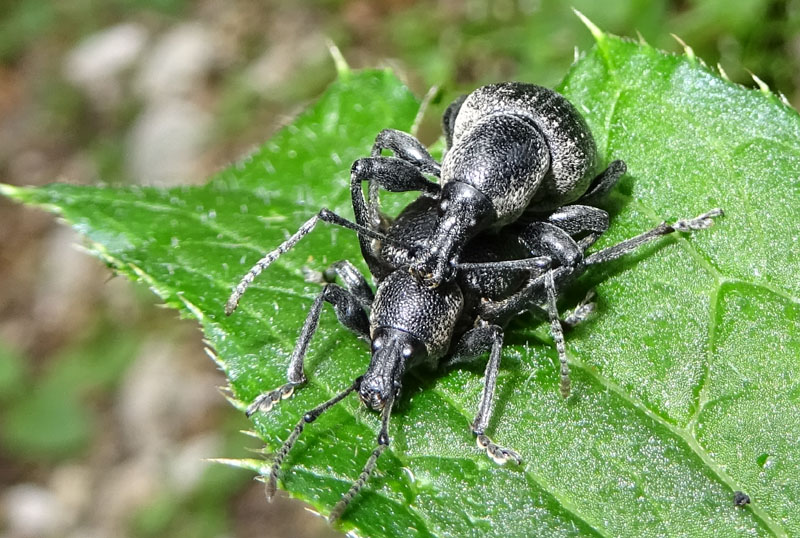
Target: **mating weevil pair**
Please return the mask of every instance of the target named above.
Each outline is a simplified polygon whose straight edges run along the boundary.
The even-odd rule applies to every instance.
[[[412,135],[385,129],[377,137],[370,157],[357,160],[351,168],[351,193],[355,223],[323,208],[280,246],[261,259],[237,284],[224,310],[230,315],[255,277],[312,230],[320,220],[356,230],[365,262],[377,284],[376,294],[351,262],[337,261],[325,274],[327,283],[312,304],[290,360],[287,384],[259,396],[247,409],[248,416],[258,411],[267,411],[307,381],[302,367],[306,350],[317,327],[323,303],[329,302],[343,325],[371,343],[372,357],[367,371],[336,396],[305,413],[275,456],[266,485],[269,498],[275,493],[280,466],[306,425],[354,391],[366,406],[382,413],[377,444],[361,473],[328,517],[337,520],[366,482],[389,441],[388,429],[391,409],[400,392],[404,373],[417,366],[445,367],[489,355],[482,392],[471,428],[479,446],[497,463],[522,462],[520,454],[496,444],[484,434],[490,421],[503,341],[503,328],[515,315],[532,310],[549,319],[560,362],[561,394],[567,398],[571,388],[562,327],[579,323],[594,308],[587,298],[567,319],[560,319],[555,301],[570,282],[591,266],[613,260],[650,240],[677,231],[685,232],[707,228],[723,212],[717,208],[692,219],[663,224],[638,236],[588,255],[585,251],[608,229],[609,214],[594,206],[627,170],[623,161],[614,161],[598,176],[595,170],[596,146],[587,125],[572,105],[557,92],[534,85],[513,82],[485,86],[449,105],[442,120],[448,149],[440,165]],[[380,188],[393,192],[420,191],[421,195],[392,220],[380,213],[377,194]],[[369,183],[365,198],[363,182]],[[381,155],[387,149],[395,156]]]

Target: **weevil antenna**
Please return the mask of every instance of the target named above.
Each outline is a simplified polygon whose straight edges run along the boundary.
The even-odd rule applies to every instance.
[[[353,384],[329,400],[319,405],[306,413],[298,422],[289,436],[275,455],[268,479],[265,488],[267,500],[271,500],[277,489],[277,480],[281,465],[305,427],[305,425],[314,422],[321,414],[329,409],[342,400],[361,385],[361,376],[353,382]]]
[[[328,517],[328,521],[332,524],[340,518],[347,508],[352,500],[358,493],[366,483],[376,466],[378,458],[389,445],[388,427],[392,408],[394,400],[394,395],[387,402],[382,411],[381,426],[377,441],[377,446],[372,452],[367,462],[363,468],[359,476],[346,493],[335,506]]]
[[[300,240],[311,232],[320,220],[356,231],[359,234],[388,243],[407,250],[412,249],[409,245],[391,238],[380,232],[375,231],[346,219],[327,209],[323,208],[300,227],[297,232],[263,257],[243,276],[241,280],[234,288],[225,306],[226,315],[232,314],[246,290],[258,275],[282,255],[296,245]]]

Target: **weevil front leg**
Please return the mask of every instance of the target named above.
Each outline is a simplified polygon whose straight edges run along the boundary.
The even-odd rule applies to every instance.
[[[480,449],[484,449],[489,457],[498,464],[503,464],[510,460],[518,464],[522,464],[522,457],[515,451],[498,445],[491,440],[485,433],[492,415],[494,394],[499,370],[503,339],[503,331],[499,326],[486,324],[472,329],[466,332],[457,343],[453,354],[445,366],[471,361],[489,350],[490,354],[485,372],[484,385],[476,416],[471,426],[471,430],[476,437],[476,442]]]
[[[279,401],[290,397],[298,387],[304,384],[307,379],[304,373],[304,360],[310,341],[317,329],[323,303],[327,302],[332,305],[340,323],[362,338],[367,339],[369,334],[369,321],[363,305],[371,303],[373,297],[372,292],[365,280],[350,262],[342,261],[331,265],[331,271],[339,276],[346,288],[333,283],[326,284],[321,292],[316,298],[310,309],[291,357],[287,373],[287,383],[273,390],[260,394],[248,407],[245,414],[249,417],[257,411],[268,412]]]
[[[412,164],[422,172],[426,173],[439,177],[441,170],[441,165],[435,161],[426,148],[414,137],[407,133],[393,129],[384,129],[377,136],[372,148],[371,157],[380,157],[383,150],[386,149],[391,150],[397,158]]]
[[[380,256],[380,242],[375,241],[375,234],[384,232],[385,222],[381,214],[378,202],[378,189],[382,188],[391,192],[421,191],[435,197],[440,192],[440,186],[425,177],[421,169],[412,162],[396,157],[377,156],[358,159],[352,164],[350,187],[352,204],[356,223],[371,232],[358,234],[359,242],[364,259],[373,275],[380,279],[391,273],[394,268],[388,265]],[[363,182],[368,184],[368,197],[364,197]]]
[[[435,196],[440,192],[440,186],[426,178],[423,174],[431,174],[439,178],[441,167],[432,157],[426,148],[412,135],[393,129],[384,129],[378,134],[373,145],[370,157],[356,160],[351,167],[351,192],[357,221],[374,230],[380,230],[382,221],[379,209],[378,197],[379,187],[392,192],[405,192],[417,190]],[[368,182],[368,200],[364,203],[360,185],[364,181]],[[394,152],[394,157],[381,156],[384,149]],[[367,262],[376,254],[368,252]]]

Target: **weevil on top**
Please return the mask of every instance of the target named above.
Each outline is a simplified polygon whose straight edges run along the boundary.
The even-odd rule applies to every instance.
[[[609,228],[609,213],[595,206],[626,171],[625,164],[617,159],[598,175],[596,168],[596,146],[588,126],[572,104],[557,92],[532,84],[508,82],[485,86],[455,100],[444,112],[443,127],[447,148],[441,165],[415,137],[397,130],[385,129],[377,136],[370,157],[356,160],[351,169],[351,195],[355,222],[323,208],[287,240],[262,258],[236,285],[224,309],[229,316],[254,278],[309,233],[320,220],[356,231],[364,260],[376,284],[376,292],[349,261],[339,261],[324,272],[324,287],[311,306],[290,360],[286,384],[261,394],[247,409],[247,415],[267,411],[307,381],[303,367],[305,353],[318,325],[323,303],[331,303],[339,322],[372,345],[368,370],[335,396],[304,414],[275,456],[266,484],[268,498],[275,494],[281,465],[306,425],[354,391],[368,408],[381,412],[381,425],[375,448],[357,479],[328,516],[332,522],[340,517],[368,479],[388,444],[390,412],[400,393],[405,372],[417,367],[440,368],[478,359],[488,352],[483,389],[471,427],[479,447],[498,463],[523,463],[517,451],[496,444],[485,433],[491,418],[505,325],[518,314],[533,310],[549,320],[560,363],[560,392],[565,399],[571,392],[563,329],[581,322],[593,309],[590,295],[562,320],[555,302],[569,283],[591,266],[613,260],[655,238],[678,231],[687,232],[708,228],[723,211],[714,209],[691,219],[660,225],[633,238],[587,255],[587,249]],[[421,195],[392,220],[379,212],[378,189],[395,192],[420,191]],[[395,156],[381,155],[387,149]]]

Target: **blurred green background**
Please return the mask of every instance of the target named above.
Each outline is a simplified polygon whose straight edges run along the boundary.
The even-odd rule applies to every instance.
[[[567,71],[576,50],[591,47],[591,37],[566,3],[544,0],[390,1],[344,0],[246,2],[225,0],[7,0],[0,4],[0,181],[22,186],[52,182],[175,185],[197,183],[260,143],[323,90],[335,75],[326,40],[336,43],[352,67],[391,66],[420,97],[434,84],[443,89],[420,131],[424,143],[438,138],[438,115],[453,96],[486,82],[515,79],[554,86]],[[298,503],[280,499],[269,506],[249,473],[205,462],[202,458],[243,456],[259,444],[238,431],[249,426],[216,389],[226,382],[206,356],[195,324],[177,320],[176,313],[155,307],[153,294],[122,279],[109,279],[109,271],[74,247],[78,238],[45,214],[0,201],[0,537],[55,536],[328,536],[334,533]],[[615,1],[595,2],[577,0],[571,3],[603,29],[680,53],[683,49],[670,34],[677,35],[710,65],[719,64],[731,79],[752,86],[751,71],[798,107],[800,99],[800,0]]]

